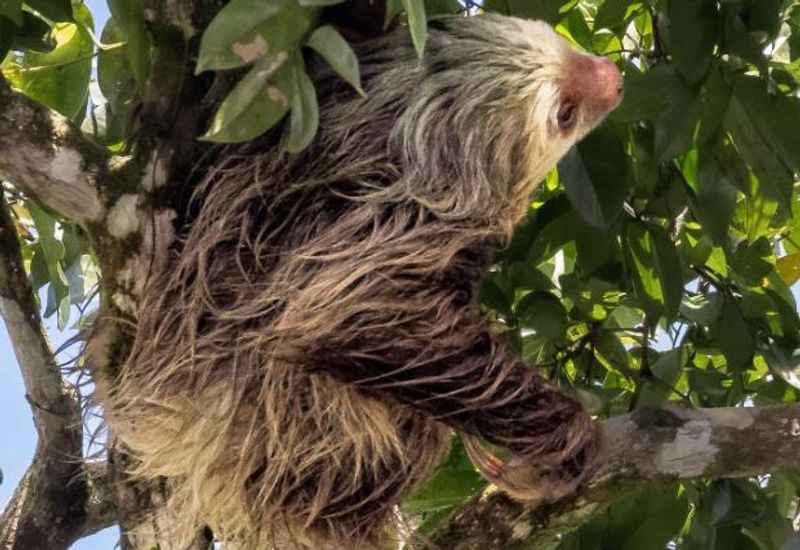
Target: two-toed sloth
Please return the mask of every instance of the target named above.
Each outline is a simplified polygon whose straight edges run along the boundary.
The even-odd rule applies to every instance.
[[[298,154],[281,153],[277,131],[245,144],[221,148],[195,189],[192,220],[183,229],[168,267],[151,277],[143,295],[134,347],[108,403],[109,424],[141,461],[137,474],[147,477],[166,476],[172,480],[172,503],[186,529],[208,524],[221,538],[238,541],[237,548],[371,548],[391,530],[395,506],[409,490],[427,478],[450,447],[452,429],[504,448],[536,471],[529,486],[510,483],[503,487],[519,498],[552,498],[574,489],[593,466],[600,444],[598,427],[576,401],[547,383],[490,329],[476,302],[476,290],[497,249],[505,244],[528,207],[530,193],[566,152],[621,102],[621,76],[612,61],[577,52],[546,23],[483,14],[431,21],[425,55],[419,60],[404,29],[358,47],[365,97],[359,96],[320,63],[311,65],[320,100],[320,131],[309,148]],[[503,476],[482,463],[482,470],[502,486]]]

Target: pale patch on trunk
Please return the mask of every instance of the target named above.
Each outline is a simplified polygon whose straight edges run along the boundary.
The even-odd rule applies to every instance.
[[[758,414],[757,410],[747,411],[752,414],[745,414],[742,409],[723,408],[719,409],[709,409],[703,412],[710,419],[713,424],[726,427],[743,430],[751,426],[755,422],[755,418]]]
[[[719,451],[717,447],[711,444],[712,428],[711,422],[707,420],[691,420],[679,428],[673,441],[663,444],[654,460],[657,470],[662,473],[679,475],[684,478],[701,476],[705,471],[708,465],[712,463]]]
[[[134,194],[127,194],[120,197],[109,212],[107,219],[107,225],[109,233],[114,237],[118,239],[123,239],[139,230],[140,217],[137,207],[138,196]]]

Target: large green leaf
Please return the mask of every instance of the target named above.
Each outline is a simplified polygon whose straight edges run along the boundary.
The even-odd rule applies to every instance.
[[[353,50],[335,28],[329,25],[325,25],[315,30],[307,41],[307,45],[323,57],[340,76],[362,95],[364,94],[361,85],[358,60]]]
[[[317,8],[301,6],[296,0],[233,0],[226,5],[211,22],[203,34],[197,63],[196,72],[236,68],[253,62],[266,56],[277,57],[283,54],[288,55],[298,47],[316,19]]]
[[[567,312],[560,299],[548,291],[537,291],[528,294],[518,304],[516,310],[516,316],[524,326],[531,328],[538,334],[551,339],[556,339],[563,336],[568,325]]]
[[[18,26],[22,26],[22,0],[3,0],[0,4],[0,16],[4,17],[14,22]]]
[[[295,89],[292,83],[292,70],[288,65],[288,56],[282,51],[274,55],[263,57],[257,61],[245,77],[240,80],[223,102],[217,111],[208,131],[202,138],[209,141],[226,142],[237,142],[249,140],[261,134],[279,122],[290,109],[292,95]]]
[[[751,362],[754,351],[754,342],[749,328],[743,317],[739,305],[729,300],[723,305],[722,312],[716,328],[716,340],[728,363],[729,370],[738,370],[746,368]]]
[[[117,22],[121,34],[127,41],[126,51],[130,68],[141,91],[149,74],[151,51],[151,39],[145,26],[144,15],[141,0],[108,0],[109,9],[113,17]]]
[[[626,235],[628,266],[635,292],[650,317],[654,320],[663,315],[670,321],[676,317],[683,293],[682,267],[674,244],[660,227],[638,223],[630,223],[627,228]]]
[[[306,71],[301,56],[295,56],[288,66],[292,88],[291,103],[291,112],[288,136],[286,142],[286,148],[289,152],[296,153],[301,151],[309,145],[316,134],[319,123],[319,115],[316,91],[312,82]]]
[[[68,22],[73,21],[73,8],[70,0],[25,0],[25,4],[45,17],[54,22]]]
[[[427,28],[426,9],[424,0],[401,0],[402,4],[407,16],[409,28],[414,46],[419,56],[423,55],[424,50],[427,39]]]
[[[668,15],[670,19],[671,46],[673,58],[681,74],[691,82],[697,82],[705,75],[710,66],[715,45],[718,22],[716,3],[702,0],[669,1]]]
[[[6,73],[14,86],[27,95],[70,118],[82,116],[88,95],[94,44],[86,28],[92,29],[92,18],[87,8],[81,4],[75,11],[75,16],[78,23],[57,23],[52,31],[58,46],[50,53],[26,52],[19,67]]]

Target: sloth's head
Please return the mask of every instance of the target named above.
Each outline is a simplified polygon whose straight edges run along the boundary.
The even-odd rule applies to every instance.
[[[332,94],[322,109],[323,144],[328,151],[340,151],[330,169],[338,181],[344,173],[361,186],[354,192],[390,201],[413,199],[440,217],[454,220],[482,218],[506,236],[527,208],[528,195],[570,148],[603,120],[622,100],[622,77],[611,60],[579,52],[546,23],[494,15],[447,17],[430,21],[426,52],[419,60],[404,29],[363,47],[359,54],[367,97],[346,102],[341,95]],[[320,156],[310,154],[298,164],[310,167]],[[376,171],[376,167],[391,167],[391,174]]]
[[[533,179],[541,179],[574,143],[580,140],[621,103],[623,92],[622,77],[615,64],[609,59],[580,52],[544,22],[499,16],[486,15],[472,18],[447,18],[438,23],[434,22],[429,57],[423,60],[429,71],[422,88],[431,100],[436,93],[446,97],[452,92],[454,112],[463,119],[472,112],[475,130],[504,134],[504,142],[495,153],[513,153],[512,141],[525,140]]]

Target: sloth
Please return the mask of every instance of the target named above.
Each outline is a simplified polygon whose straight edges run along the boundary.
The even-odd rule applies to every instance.
[[[318,60],[308,61],[319,94],[320,130],[311,145],[298,155],[282,152],[279,129],[247,143],[219,147],[193,185],[190,220],[181,229],[166,268],[153,274],[144,288],[132,350],[113,387],[107,413],[110,427],[138,458],[134,474],[143,478],[169,478],[172,510],[187,533],[205,525],[239,548],[384,548],[397,527],[397,504],[430,475],[450,449],[454,432],[464,434],[476,465],[489,479],[519,499],[538,502],[573,492],[596,466],[602,448],[599,427],[574,398],[559,391],[513,353],[476,303],[477,287],[527,209],[532,191],[565,153],[622,101],[621,75],[612,61],[576,51],[546,23],[492,15],[431,20],[425,55],[420,60],[402,28],[357,46],[365,96],[357,95]],[[490,446],[503,449],[513,458],[505,464],[486,451]],[[529,473],[521,477],[507,468],[524,467]]]

